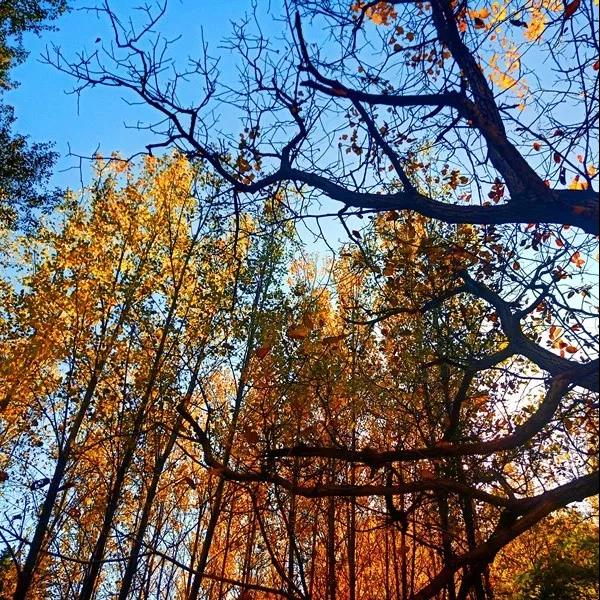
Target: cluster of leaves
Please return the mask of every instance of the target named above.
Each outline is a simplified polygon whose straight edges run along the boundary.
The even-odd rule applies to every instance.
[[[32,211],[37,208],[46,208],[56,206],[62,194],[58,189],[48,189],[45,183],[49,179],[57,154],[51,150],[51,144],[39,143],[28,144],[27,137],[13,131],[14,118],[12,107],[0,103],[0,223],[4,226],[15,227],[18,222],[27,223],[31,221]]]
[[[599,562],[598,551],[598,527],[588,517],[587,521],[578,511],[571,510],[559,513],[531,530],[504,550],[498,560],[492,576],[496,579],[495,594],[497,598],[505,599],[514,598],[520,600],[558,600],[564,598],[574,598],[585,600],[596,598],[599,592],[598,587]]]
[[[5,0],[0,7],[0,88],[9,88],[11,83],[8,77],[8,71],[26,58],[27,53],[22,44],[22,38],[25,33],[39,33],[48,28],[47,22],[55,19],[66,10],[67,6],[65,0],[38,0],[34,1],[24,0]]]
[[[39,143],[28,144],[26,135],[14,132],[13,127],[15,120],[13,108],[4,102],[4,92],[17,85],[9,79],[9,70],[27,58],[27,53],[22,44],[22,36],[27,33],[37,34],[48,28],[47,22],[58,17],[66,8],[65,0],[44,0],[32,2],[28,0],[5,0],[0,5],[0,226],[14,227],[23,224],[31,223],[34,209],[55,206],[60,197],[59,191],[47,189],[45,185],[49,179],[56,156],[49,144]]]

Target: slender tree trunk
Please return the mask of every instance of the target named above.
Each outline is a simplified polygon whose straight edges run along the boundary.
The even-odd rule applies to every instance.
[[[390,571],[389,567],[390,563],[389,540],[389,528],[385,528],[384,549],[384,571],[385,593],[385,600],[391,600],[392,597],[390,583]]]
[[[229,540],[233,518],[233,510],[230,510],[229,516],[227,520],[227,525],[225,535],[225,549],[223,553],[223,559],[221,567],[221,579],[218,589],[219,598],[223,598],[223,589],[224,583],[223,579],[225,578],[227,569],[227,561],[230,549]],[[245,573],[247,565],[249,549],[249,545],[253,542],[251,540],[247,540],[246,550],[244,558],[243,571],[243,575],[242,579],[245,583]]]
[[[148,390],[143,398],[135,418],[133,429],[127,440],[123,457],[119,466],[109,494],[102,524],[90,561],[90,565],[84,578],[78,600],[90,600],[94,593],[98,576],[102,566],[102,561],[115,514],[121,499],[121,495],[125,480],[133,459],[143,424],[146,417],[146,412],[151,394]],[[154,377],[152,377],[150,386],[154,386]]]
[[[97,581],[102,565],[102,561],[115,514],[121,499],[121,493],[137,444],[138,435],[134,435],[141,426],[142,419],[139,415],[145,413],[145,410],[139,412],[136,421],[134,432],[127,441],[123,460],[120,464],[111,490],[108,499],[101,528],[90,560],[90,564],[84,578],[78,600],[90,600],[94,593]]]
[[[138,597],[141,600],[146,600],[150,597],[151,585],[153,574],[153,566],[156,559],[155,555],[151,555],[146,562],[145,574],[142,578],[143,584],[139,592]],[[157,584],[158,589],[161,589],[163,586],[163,580],[164,571],[161,570]]]
[[[244,374],[248,366],[254,347],[257,326],[256,319],[257,312],[264,294],[268,288],[273,266],[266,261],[262,265],[260,270],[251,313],[246,350],[241,369],[241,374],[238,384],[233,407],[232,419],[224,449],[223,466],[228,465],[235,436],[246,384]],[[200,589],[208,559],[214,534],[222,508],[222,504],[225,482],[224,478],[220,475],[211,509],[211,515],[206,531],[200,554],[188,596],[188,600],[198,600]]]
[[[400,568],[398,558],[397,546],[396,541],[396,535],[397,531],[394,527],[392,530],[391,543],[392,541],[392,552],[394,571],[394,580],[395,594],[397,599],[401,599],[401,595]]]
[[[356,504],[353,498],[351,499],[349,505],[349,519],[348,542],[348,564],[349,586],[349,600],[356,600],[356,517]],[[354,485],[353,480],[351,485]]]
[[[269,556],[272,565],[275,569],[277,573],[281,578],[283,582],[287,582],[288,586],[290,585],[285,565],[282,565],[280,561],[276,558],[275,552],[269,539],[267,529],[264,521],[259,512],[258,504],[255,499],[253,501],[254,505],[254,509],[260,532],[265,544],[265,547]]]
[[[127,600],[128,596],[137,568],[144,537],[149,521],[161,476],[165,465],[172,451],[182,426],[183,417],[178,414],[171,433],[164,449],[156,462],[151,481],[146,497],[140,519],[135,534],[130,554],[122,581],[118,599]],[[202,359],[199,357],[193,369],[187,391],[182,403],[187,406],[196,385],[196,381]]]
[[[159,348],[152,367],[148,384],[136,413],[132,430],[127,439],[122,460],[118,466],[116,475],[109,494],[103,520],[90,561],[90,565],[84,578],[78,600],[90,600],[94,592],[98,576],[102,566],[102,561],[113,520],[119,505],[127,474],[132,463],[139,438],[145,419],[161,361],[165,343],[167,327],[165,327]]]
[[[55,468],[36,526],[25,563],[18,578],[14,600],[25,600],[32,582],[34,573],[43,547],[53,509],[55,505],[76,439],[85,416],[88,410],[98,382],[98,371],[95,371],[92,375],[70,431],[68,438],[59,454]]]
[[[182,418],[178,417],[164,450],[157,461],[155,466],[138,525],[135,532],[132,546],[122,580],[118,598],[121,600],[127,600],[134,577],[138,567],[139,557],[141,550],[145,533],[148,525],[158,486],[165,464],[171,452],[176,440],[181,427]]]
[[[200,588],[208,560],[208,558],[214,534],[222,509],[222,503],[226,480],[220,474],[210,512],[210,518],[206,530],[200,554],[188,596],[188,600],[197,600],[200,592]]]
[[[438,509],[439,513],[442,539],[442,547],[444,566],[448,566],[452,564],[454,559],[454,553],[452,547],[452,543],[450,531],[449,509],[447,497],[445,493],[437,493]],[[454,581],[453,579],[448,582],[447,589],[449,600],[457,600]]]
[[[356,600],[356,501],[352,497],[349,501],[348,530],[348,546],[347,550],[348,558],[348,589],[349,600]],[[353,394],[352,399],[352,410],[351,414],[352,422],[352,440],[351,447],[354,452],[356,450],[357,434],[356,430],[357,414],[355,403],[355,397]],[[355,331],[353,326],[352,345],[351,375],[354,380],[356,373],[357,345]],[[356,482],[356,475],[354,465],[350,464],[350,482],[353,487]],[[352,314],[353,321],[356,319],[355,310],[353,307]],[[359,302],[354,302],[352,306],[357,306]]]
[[[194,575],[193,567],[196,563],[197,556],[200,542],[202,522],[204,514],[204,510],[201,510],[199,513],[194,534],[194,538],[190,560],[190,568],[186,582],[185,591],[185,598],[189,598]],[[210,478],[207,485],[210,489]]]
[[[407,561],[406,526],[403,524],[401,528],[400,537],[400,544],[401,566],[401,578],[402,600],[407,600],[409,596],[408,591],[408,566]]]
[[[336,570],[335,543],[335,497],[328,498],[327,521],[327,562],[328,566],[327,570],[328,574],[328,600],[336,600],[337,591]]]
[[[349,600],[356,600],[356,505],[356,500],[351,498],[349,502],[348,529],[348,546],[347,550],[348,556],[348,573],[349,595]],[[350,464],[350,481],[351,485],[355,485],[356,481],[356,477],[354,465]],[[352,449],[356,451],[356,429],[353,425],[352,438]],[[352,371],[354,376],[355,366],[355,352],[353,352],[353,360]],[[355,409],[353,405],[352,412],[353,423],[356,423]]]
[[[315,513],[317,516],[314,521],[312,535],[310,558],[311,556],[311,561],[309,573],[309,597],[312,598],[315,584],[316,562],[317,537],[318,527],[318,515],[320,514],[321,504],[321,500],[320,497],[317,501],[317,505]]]
[[[243,579],[244,584],[249,584],[251,579],[252,569],[252,559],[254,552],[255,541],[256,533],[256,526],[257,524],[255,514],[252,517],[250,533],[248,537],[245,559],[244,558]]]
[[[411,566],[410,589],[410,594],[411,598],[415,591],[416,569],[416,556],[417,552],[416,535],[416,509],[412,514],[411,524],[412,526],[412,539],[413,539],[411,551]]]
[[[146,417],[146,413],[151,401],[152,395],[160,370],[166,349],[166,343],[178,304],[180,293],[200,230],[199,227],[191,241],[177,279],[174,283],[173,293],[166,318],[163,324],[160,339],[149,374],[145,390],[136,414],[132,430],[126,443],[124,455],[118,468],[116,477],[109,495],[102,526],[95,545],[88,570],[84,578],[79,600],[90,600],[94,592],[98,576],[102,566],[102,562],[112,523],[120,502],[122,489],[134,456],[140,434]]]
[[[408,574],[407,551],[407,543],[406,543],[408,523],[407,517],[405,511],[405,498],[404,494],[400,494],[400,506],[401,520],[400,524],[401,528],[400,533],[401,572],[402,600],[408,600]],[[404,476],[402,467],[400,467],[399,474],[399,479],[400,485],[404,485]]]
[[[290,505],[288,523],[288,564],[287,568],[288,580],[288,592],[291,598],[295,590],[295,545],[296,523],[296,495],[292,492],[290,495]],[[299,468],[299,463],[298,459],[295,459],[292,475],[292,482],[294,486],[297,485],[298,472]]]

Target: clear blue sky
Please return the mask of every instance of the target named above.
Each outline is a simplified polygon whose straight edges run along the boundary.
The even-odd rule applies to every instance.
[[[60,46],[67,56],[74,56],[83,49],[92,50],[101,49],[102,43],[109,44],[112,38],[106,19],[82,10],[73,10],[56,21],[57,31],[43,33],[40,38],[28,34],[24,43],[31,54],[26,62],[12,71],[12,78],[21,83],[17,89],[6,94],[6,102],[14,106],[18,120],[15,130],[28,135],[32,141],[53,141],[61,157],[55,173],[55,183],[62,186],[79,187],[79,169],[64,171],[69,167],[78,166],[78,160],[66,156],[70,149],[75,154],[90,155],[98,148],[103,156],[115,150],[127,155],[140,151],[151,138],[146,133],[126,128],[147,113],[140,107],[130,107],[123,101],[119,90],[97,87],[82,94],[80,98],[67,93],[73,88],[74,80],[41,61],[45,49],[53,44]],[[198,55],[201,45],[202,33],[213,54],[221,57],[221,70],[225,77],[235,76],[234,56],[219,46],[231,32],[231,20],[241,19],[251,7],[250,1],[242,0],[208,2],[170,0],[167,14],[160,26],[160,32],[170,37],[182,36],[173,49],[178,64],[183,64],[188,56]],[[119,0],[111,3],[120,15],[132,14],[130,8],[140,5],[139,0]],[[281,34],[281,28],[268,19],[264,19],[265,28],[273,27]],[[272,2],[271,13],[276,13],[277,2]],[[94,41],[99,37],[103,40],[99,44]]]

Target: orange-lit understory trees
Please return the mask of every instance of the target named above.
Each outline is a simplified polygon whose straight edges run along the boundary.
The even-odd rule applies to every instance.
[[[261,206],[233,204],[219,181],[177,156],[148,159],[139,170],[117,159],[100,163],[94,185],[82,198],[70,197],[37,234],[26,239],[7,237],[2,289],[0,414],[1,598],[28,598],[245,598],[344,599],[491,598],[494,590],[516,597],[533,579],[540,551],[532,535],[513,547],[509,543],[555,511],[595,493],[597,460],[595,363],[570,359],[585,354],[587,330],[589,245],[570,252],[543,252],[570,233],[557,231],[517,267],[503,268],[511,251],[495,229],[436,224],[417,214],[380,213],[330,261],[306,254],[283,201],[290,192],[283,187]],[[556,522],[589,540],[595,526],[577,524],[594,510],[587,505]],[[574,291],[582,300],[555,307],[546,298]],[[554,324],[564,312],[577,318],[567,330]],[[498,296],[490,270],[503,276],[504,297]],[[551,556],[553,535],[549,531],[546,555]],[[502,562],[489,570],[499,550]]]

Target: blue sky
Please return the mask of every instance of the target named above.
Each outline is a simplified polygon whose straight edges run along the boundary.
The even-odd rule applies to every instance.
[[[30,53],[28,60],[13,71],[11,76],[21,84],[17,89],[6,94],[6,102],[14,106],[18,118],[17,131],[29,134],[33,141],[54,141],[56,150],[62,155],[56,170],[55,178],[57,185],[78,187],[80,183],[79,169],[64,171],[69,167],[78,166],[78,160],[66,156],[70,148],[73,153],[90,156],[97,148],[103,156],[119,150],[124,156],[140,151],[153,137],[134,128],[127,128],[126,124],[133,125],[145,116],[152,118],[147,108],[127,106],[119,90],[99,87],[87,91],[79,97],[67,94],[73,87],[76,81],[40,60],[45,51],[54,44],[60,46],[66,57],[74,57],[82,50],[101,52],[103,44],[109,45],[113,38],[105,15],[99,17],[93,12],[75,8],[56,22],[57,31],[43,33],[40,38],[29,34],[24,42]],[[158,26],[162,34],[171,39],[181,36],[170,50],[180,68],[189,56],[200,55],[202,37],[208,44],[210,53],[220,58],[221,82],[232,82],[235,87],[236,67],[240,60],[231,52],[222,47],[223,40],[232,33],[231,21],[239,21],[253,8],[250,0],[169,0],[167,13]],[[260,25],[265,35],[274,37],[288,34],[285,24],[274,21],[282,12],[281,0],[259,3]],[[134,8],[140,4],[139,0],[113,0],[111,5],[123,19],[135,14]],[[82,1],[70,0],[74,6],[81,5]],[[237,127],[225,127],[234,132]],[[570,117],[565,114],[566,123]]]
[[[50,141],[60,156],[55,169],[52,183],[60,187],[78,190],[89,181],[92,174],[90,161],[82,161],[68,153],[89,157],[97,151],[105,157],[115,150],[125,157],[144,150],[145,144],[157,140],[155,136],[132,127],[138,120],[152,121],[157,115],[145,107],[127,105],[120,90],[98,86],[83,92],[79,97],[72,93],[76,80],[44,62],[43,55],[55,45],[60,47],[65,56],[72,59],[81,51],[102,50],[102,44],[109,45],[113,38],[107,17],[82,9],[75,9],[55,21],[56,31],[43,32],[41,36],[27,35],[24,43],[30,54],[27,60],[12,71],[12,77],[20,86],[6,94],[6,102],[14,106],[17,119],[15,130],[29,136],[31,141],[41,142]],[[208,45],[209,55],[219,57],[220,82],[236,82],[239,58],[236,53],[224,48],[224,40],[232,35],[232,21],[240,22],[252,10],[252,3],[248,0],[215,1],[195,0],[170,0],[166,14],[157,27],[161,34],[170,39],[179,38],[169,50],[180,68],[189,56],[200,56],[203,38]],[[286,26],[278,20],[283,12],[281,2],[274,0],[259,5],[260,25],[263,35],[277,37],[288,36]],[[112,0],[111,5],[122,18],[136,14],[134,10],[140,4],[139,0]],[[336,219],[325,218],[321,224],[329,233],[332,241],[336,238],[347,241],[346,233]],[[328,255],[330,251],[319,242],[313,250]],[[304,230],[303,238],[316,243],[315,234]],[[327,212],[338,211],[339,205],[328,205]],[[302,227],[316,227],[315,223],[305,223]],[[239,128],[223,124],[234,131]],[[142,22],[139,13],[135,20]]]
[[[78,187],[80,183],[79,163],[77,159],[67,156],[70,147],[72,153],[90,156],[98,147],[101,154],[106,155],[113,151],[128,155],[143,149],[144,144],[153,139],[147,134],[125,126],[136,122],[144,111],[141,107],[128,107],[118,90],[97,87],[84,93],[79,97],[68,93],[74,87],[74,80],[41,60],[45,50],[56,44],[70,57],[83,49],[91,50],[100,49],[103,42],[108,44],[112,38],[105,18],[83,10],[73,10],[56,21],[57,31],[44,32],[40,38],[29,34],[25,39],[25,44],[30,53],[28,60],[12,71],[12,78],[21,84],[17,89],[6,94],[6,102],[14,106],[17,119],[16,131],[29,135],[32,141],[53,141],[61,157],[55,173],[55,183],[62,186]],[[241,19],[251,6],[246,0],[235,0],[230,2],[170,2],[168,12],[160,27],[161,32],[173,37],[180,34],[181,38],[173,48],[176,59],[183,63],[187,57],[198,53],[203,35],[213,54],[221,57],[220,65],[224,76],[235,76],[234,56],[229,52],[219,47],[231,31],[231,20]],[[121,15],[131,14],[130,8],[139,5],[139,1],[121,0],[112,3]],[[269,20],[265,18],[265,26],[270,27]],[[103,41],[96,43],[98,36]]]

